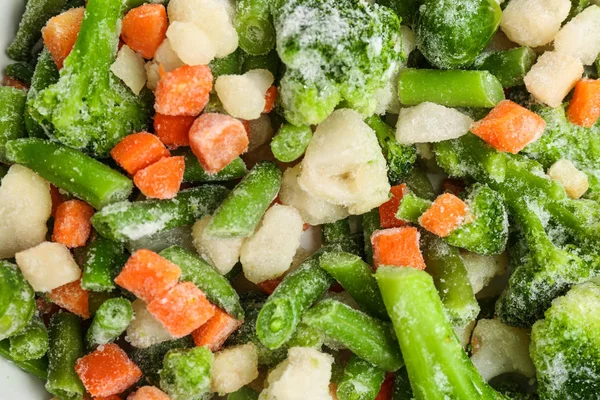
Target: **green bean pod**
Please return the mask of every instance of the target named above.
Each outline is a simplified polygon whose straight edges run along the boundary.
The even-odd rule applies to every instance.
[[[12,363],[19,368],[28,373],[40,379],[45,380],[47,379],[48,371],[48,360],[45,356],[41,358],[24,361],[20,361],[13,359],[10,353],[10,344],[8,339],[0,341],[0,357],[5,359]]]
[[[27,104],[30,104],[38,95],[43,90],[59,81],[59,73],[55,63],[50,53],[47,48],[44,48],[40,54],[37,61],[33,75],[31,79],[31,84],[27,93]],[[26,129],[30,137],[46,138],[46,134],[43,128],[31,115],[29,111],[29,107],[26,107],[24,119]]]
[[[130,301],[124,298],[112,298],[107,300],[100,306],[96,312],[86,335],[86,339],[87,347],[91,349],[99,345],[103,345],[112,342],[124,332],[134,318],[134,312]]]
[[[308,126],[296,126],[289,124],[284,124],[279,130],[271,142],[270,146],[274,156],[280,161],[285,162],[291,162],[301,157],[305,151],[312,138],[312,129]]]
[[[160,387],[173,400],[180,400],[201,399],[205,393],[210,392],[211,380],[211,368],[214,357],[211,351],[206,347],[196,347],[192,349],[181,349],[171,350],[165,355],[163,363],[163,368],[160,372]]]
[[[159,373],[163,366],[163,361],[165,356],[170,350],[191,348],[195,346],[191,336],[187,336],[182,338],[174,340],[158,343],[146,348],[139,348],[131,347],[128,354],[132,361],[135,362],[142,371],[145,378],[150,384],[157,386],[159,385],[160,378]]]
[[[22,329],[18,334],[14,335],[9,338],[10,344],[10,354],[13,360],[22,361],[40,359],[48,352],[49,342],[48,332],[46,327],[40,318],[34,317],[25,328]]]
[[[476,59],[473,66],[474,69],[487,71],[494,75],[500,82],[504,88],[512,87],[522,85],[524,76],[529,72],[537,57],[535,52],[530,47],[520,47],[503,51],[492,52],[483,54]]]
[[[35,294],[32,288],[26,281],[17,267],[13,264],[6,261],[0,261],[0,340],[5,339],[17,333],[27,325],[33,316],[36,308],[35,301]]]
[[[379,392],[382,384],[385,378],[385,370],[379,368],[355,355],[352,355],[345,366],[342,378],[338,384],[336,393],[338,400],[374,400]]]
[[[205,171],[200,164],[197,157],[193,154],[189,148],[174,150],[173,155],[184,156],[185,166],[183,181],[188,182],[220,182],[233,180],[241,178],[247,173],[246,165],[241,158],[236,158],[223,169],[217,173],[213,174],[210,174]]]
[[[373,250],[371,240],[371,235],[377,230],[381,228],[379,209],[375,207],[374,209],[365,214],[362,215],[362,222],[364,241],[365,257],[366,263],[373,264]]]
[[[238,48],[233,52],[225,57],[221,58],[216,58],[208,64],[215,81],[219,76],[224,75],[238,75],[242,73],[242,64],[244,61],[243,56],[243,52]]]
[[[124,265],[127,257],[125,253],[123,244],[110,240],[98,235],[88,246],[83,267],[83,273],[81,283],[83,289],[99,292],[108,292],[115,289],[114,279],[118,274],[120,268]]]
[[[6,76],[10,77],[23,83],[28,86],[31,84],[31,80],[34,72],[34,68],[31,64],[24,62],[16,62],[6,66],[5,71]]]
[[[403,196],[398,209],[396,216],[399,219],[405,220],[418,225],[418,221],[421,215],[427,211],[431,206],[432,202],[417,196],[414,193],[410,192]]]
[[[242,73],[245,73],[251,70],[256,69],[265,69],[270,71],[277,80],[277,78],[281,66],[281,62],[275,48],[268,53],[263,55],[256,55],[246,54],[244,57],[244,61],[242,67]]]
[[[237,12],[235,25],[239,38],[239,46],[247,53],[253,55],[260,55],[269,53],[275,46],[275,32],[270,11],[270,1],[266,0],[238,0],[236,10]]]
[[[348,238],[351,234],[349,219],[345,218],[332,223],[327,223],[322,225],[321,230],[321,236],[323,245],[332,244],[342,241]]]
[[[26,101],[27,91],[7,86],[0,86],[0,161],[4,162],[8,161],[6,154],[6,145],[8,141],[26,136],[26,132],[24,126],[24,116]]]

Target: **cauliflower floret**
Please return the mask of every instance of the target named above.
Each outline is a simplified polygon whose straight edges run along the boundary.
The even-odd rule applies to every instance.
[[[255,345],[251,342],[246,344],[227,348],[215,354],[211,370],[212,380],[212,391],[221,394],[231,393],[250,383],[258,377],[258,354]]]
[[[240,252],[244,239],[242,238],[230,238],[232,239],[208,237],[205,233],[205,229],[213,218],[210,216],[206,216],[194,223],[193,230],[193,242],[199,254],[208,261],[222,274],[227,274],[234,266],[238,261],[240,256]]]
[[[148,312],[146,308],[146,304],[141,300],[137,299],[132,304],[134,312],[134,318],[126,330],[126,335],[125,339],[134,347],[139,348],[146,348],[158,343],[173,340],[175,339],[166,329],[161,322],[155,319],[153,315]]]
[[[494,277],[504,274],[507,268],[508,262],[508,257],[506,253],[502,253],[494,256],[485,256],[470,252],[462,252],[461,255],[474,294],[479,293],[483,288],[487,286]]]
[[[577,15],[565,25],[561,29],[556,36],[554,42],[555,51],[573,56],[580,59],[584,65],[592,65],[600,52],[600,6],[593,5],[587,8]]]
[[[51,242],[43,242],[38,245],[16,254],[15,256],[17,264],[23,275],[28,282],[36,292],[47,292],[59,287],[78,280],[81,276],[81,271],[74,259],[69,249],[63,244]]]
[[[115,61],[111,67],[111,71],[119,78],[134,92],[137,96],[145,85],[147,78],[144,59],[139,54],[135,52],[127,45],[123,45],[118,53]]]
[[[265,69],[251,70],[242,75],[223,75],[218,77],[215,83],[215,90],[224,108],[231,116],[248,120],[253,120],[259,118],[265,107],[266,102],[265,96],[268,89],[273,84],[274,78],[271,72]]]
[[[507,35],[510,40],[524,46],[537,47],[550,43],[559,31],[561,24],[568,16],[572,3],[568,0],[511,0],[503,11],[500,26],[501,30]]]
[[[154,56],[154,62],[162,65],[166,72],[169,72],[186,64],[180,59],[175,51],[174,51],[168,38],[165,38],[161,44],[157,49]]]
[[[455,109],[428,102],[424,102],[416,106],[401,109],[396,128],[396,138],[398,142],[406,144],[439,142],[460,137],[469,132],[470,127],[474,121],[468,116],[460,112]]]
[[[177,55],[185,64],[192,65],[198,65],[207,64],[213,60],[217,52],[217,49],[212,42],[206,32],[194,24],[189,22],[185,22],[175,21],[170,24],[166,34],[174,51]]]

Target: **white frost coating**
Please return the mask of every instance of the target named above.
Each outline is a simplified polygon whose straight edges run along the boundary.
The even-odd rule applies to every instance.
[[[565,25],[561,29],[555,37],[554,46],[555,51],[570,55],[579,59],[585,65],[592,65],[600,52],[600,7],[596,5],[591,5],[577,15]]]
[[[387,201],[390,188],[388,180],[386,163],[374,132],[363,120],[360,114],[354,110],[342,109],[334,112],[318,126],[306,151],[298,181],[299,186],[315,197],[335,204],[347,207],[350,214],[359,215],[377,207]]]
[[[151,346],[151,345],[176,339],[164,328],[161,322],[157,320],[147,311],[145,303],[141,300],[137,299],[132,304],[135,316],[126,331],[126,335],[125,339],[134,347],[139,348],[146,348]]]
[[[553,108],[560,106],[564,98],[576,84],[580,80],[584,70],[583,66],[580,60],[572,56],[554,51],[547,51],[538,58],[536,62],[524,78],[525,85],[528,91],[535,97],[537,101],[544,103]]]
[[[113,74],[123,81],[125,85],[129,87],[134,94],[138,95],[143,87],[145,86],[147,78],[144,59],[139,54],[135,52],[127,45],[123,45],[118,53],[114,63],[111,66],[111,70]]]
[[[568,196],[574,199],[580,198],[589,188],[589,183],[587,175],[583,172],[577,169],[573,163],[565,158],[557,161],[549,168],[548,173],[550,178],[560,183],[564,188]]]
[[[495,319],[483,319],[478,321],[472,336],[472,353],[471,360],[483,378],[487,381],[501,374],[515,372],[530,378],[535,377],[535,369],[529,354],[530,336],[530,330],[508,326]]]
[[[201,65],[210,63],[214,58],[217,52],[216,48],[205,31],[201,29],[193,23],[175,21],[170,24],[168,29],[166,35],[170,42],[173,49],[177,55],[185,64],[192,65]]]
[[[474,294],[476,294],[489,284],[493,277],[504,274],[506,271],[508,263],[508,256],[504,253],[493,256],[485,256],[470,252],[461,252],[461,256]]]
[[[223,75],[218,77],[215,83],[215,90],[224,108],[231,116],[248,120],[253,120],[259,118],[265,107],[266,102],[265,98],[266,92],[273,83],[274,79],[272,73],[265,69],[258,69],[249,71],[242,75]]]
[[[81,276],[81,271],[68,248],[63,244],[51,242],[43,242],[38,245],[16,254],[15,256],[17,264],[21,271],[24,277],[36,292],[47,292],[64,285],[78,280]]]
[[[250,128],[249,137],[250,135],[249,141],[250,139],[247,152],[251,152],[271,140],[274,134],[274,130],[272,126],[270,117],[266,114],[262,114],[259,118],[249,121]]]
[[[463,327],[455,326],[453,328],[463,348],[466,348],[470,342],[472,333],[477,321],[473,320]]]
[[[222,395],[233,392],[250,383],[258,377],[258,356],[256,348],[252,342],[246,344],[227,348],[219,352],[215,353],[211,371],[212,380],[211,391]]]
[[[468,133],[471,125],[474,121],[468,116],[460,112],[455,109],[428,102],[412,107],[401,109],[396,128],[396,139],[401,143],[405,144],[438,142],[446,140],[458,138]]]
[[[161,45],[157,49],[154,56],[154,63],[161,64],[166,72],[170,72],[175,69],[184,65],[185,64],[179,57],[172,47],[169,39],[165,38]]]
[[[501,30],[505,33],[510,40],[521,45],[535,47],[541,46],[550,43],[559,31],[561,24],[568,16],[572,3],[568,0],[511,0],[503,11],[500,26]]]
[[[280,276],[290,268],[296,252],[300,244],[300,240],[303,230],[303,221],[298,211],[293,207],[276,204],[267,210],[260,225],[254,234],[244,242],[241,249],[240,258],[245,276],[250,282],[259,283]]]
[[[46,223],[51,214],[52,202],[50,194],[50,185],[33,171],[23,166],[16,164],[9,169],[7,175],[2,178],[0,189],[0,259],[11,258],[18,252],[25,250],[44,241],[46,237],[47,229]]]
[[[193,242],[195,247],[199,254],[215,267],[222,275],[227,274],[234,266],[238,262],[240,255],[240,250],[245,238],[231,238],[231,239],[211,237],[205,234],[205,228],[211,222],[212,216],[206,216],[194,223],[193,230]]]
[[[331,376],[331,366],[334,360],[331,355],[324,354],[312,348],[296,347],[291,347],[288,352],[288,358],[271,371],[267,378],[268,387],[261,392],[258,400],[303,400],[307,399],[316,400],[333,400],[329,390],[329,384]]]

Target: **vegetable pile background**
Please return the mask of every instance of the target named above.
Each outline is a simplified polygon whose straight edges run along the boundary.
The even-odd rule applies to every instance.
[[[598,399],[600,393],[600,2],[593,0],[382,0],[375,4],[362,0],[28,0],[14,39],[5,51],[15,61],[4,70],[0,99],[0,355],[42,380],[54,399],[153,400],[287,400]],[[308,235],[321,237],[317,248],[302,248]]]

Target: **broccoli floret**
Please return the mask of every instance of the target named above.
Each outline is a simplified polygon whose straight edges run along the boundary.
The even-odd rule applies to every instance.
[[[597,279],[575,286],[564,296],[554,300],[551,307],[545,312],[545,319],[535,323],[532,329],[532,342],[530,348],[530,353],[536,369],[540,397],[544,399],[596,399],[600,390],[600,280]]]
[[[346,107],[353,108],[366,116],[373,114],[376,106],[376,91],[384,86],[402,57],[399,19],[390,9],[377,5],[371,5],[361,0],[278,0],[272,5],[272,9],[277,37],[277,51],[287,70],[280,83],[280,93],[287,120],[294,125],[308,125],[321,123],[343,100]]]
[[[75,46],[65,61],[58,83],[50,86],[29,103],[29,109],[32,116],[42,125],[49,136],[73,148],[84,150],[98,157],[104,157],[113,146],[123,137],[133,132],[145,129],[149,119],[149,108],[147,102],[141,97],[136,96],[109,70],[116,56],[120,32],[120,21],[124,5],[122,0],[88,0],[85,15]]]

